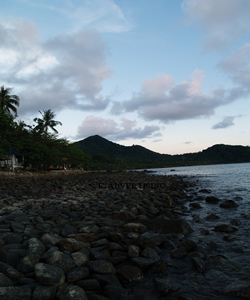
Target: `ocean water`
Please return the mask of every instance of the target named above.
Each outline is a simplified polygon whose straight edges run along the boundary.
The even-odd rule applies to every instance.
[[[193,229],[187,238],[192,240],[198,243],[200,251],[204,251],[205,270],[202,272],[196,272],[192,267],[191,261],[190,257],[180,260],[171,258],[170,250],[164,249],[162,255],[168,261],[170,266],[165,274],[161,274],[161,278],[165,279],[167,284],[171,284],[176,287],[167,295],[167,299],[243,299],[244,294],[242,291],[247,289],[248,300],[250,296],[250,163],[236,164],[197,166],[154,169],[150,169],[154,174],[163,175],[178,175],[183,176],[185,180],[194,182],[194,186],[187,189],[186,193],[187,197],[183,201],[183,208],[185,213],[182,217],[186,219]],[[214,230],[215,226],[225,224],[234,226],[238,229],[232,233],[217,232]],[[226,200],[234,200],[238,205],[238,207],[232,208],[221,208],[219,204]],[[215,196],[219,198],[220,202],[216,204],[207,203],[205,200],[207,196]],[[201,207],[197,209],[192,206],[194,202],[199,203]],[[207,189],[211,191],[208,195],[200,190]],[[212,215],[216,215],[217,219],[208,217]],[[203,234],[205,229],[208,234]],[[176,241],[176,247],[180,241]]]

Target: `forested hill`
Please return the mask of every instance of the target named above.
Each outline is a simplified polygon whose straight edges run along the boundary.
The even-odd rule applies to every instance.
[[[250,162],[250,147],[246,146],[216,145],[197,153],[188,153],[180,155],[171,155],[158,153],[138,145],[128,146],[123,146],[113,142],[109,141],[101,136],[95,135],[75,143],[83,152],[90,154],[92,158],[93,168],[99,169],[101,168],[110,169],[143,168],[166,167],[209,164],[218,164],[235,163]]]

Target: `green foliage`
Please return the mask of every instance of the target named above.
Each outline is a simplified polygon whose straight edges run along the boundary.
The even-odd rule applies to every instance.
[[[19,106],[20,99],[19,98],[17,95],[12,95],[10,94],[12,89],[10,88],[5,88],[4,85],[0,88],[0,113],[11,114],[12,111],[16,117],[17,115],[17,110],[16,106]]]

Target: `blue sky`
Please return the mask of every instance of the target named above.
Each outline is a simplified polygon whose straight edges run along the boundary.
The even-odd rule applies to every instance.
[[[249,145],[250,89],[250,0],[154,0],[16,0],[0,0],[0,84],[13,88],[12,93],[20,96],[19,118],[29,124],[33,124],[33,119],[39,116],[39,111],[50,109],[56,113],[56,120],[61,121],[63,125],[57,128],[61,137],[74,141],[98,134],[110,140],[123,145],[139,144],[159,153],[177,154],[200,151],[218,143],[234,145]]]

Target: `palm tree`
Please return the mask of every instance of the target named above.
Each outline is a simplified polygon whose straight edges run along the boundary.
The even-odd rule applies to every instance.
[[[35,118],[34,120],[37,124],[38,125],[34,128],[40,131],[44,131],[47,133],[49,128],[53,130],[55,133],[59,133],[58,132],[54,127],[58,125],[62,125],[62,123],[58,121],[53,120],[56,114],[49,109],[47,110],[43,110],[43,112],[39,111],[39,112],[42,116],[42,118]]]
[[[20,99],[19,98],[17,95],[10,95],[12,88],[5,88],[4,85],[1,87],[0,94],[0,112],[6,113],[10,114],[12,110],[15,116],[17,116],[17,110],[16,106],[19,106]]]

